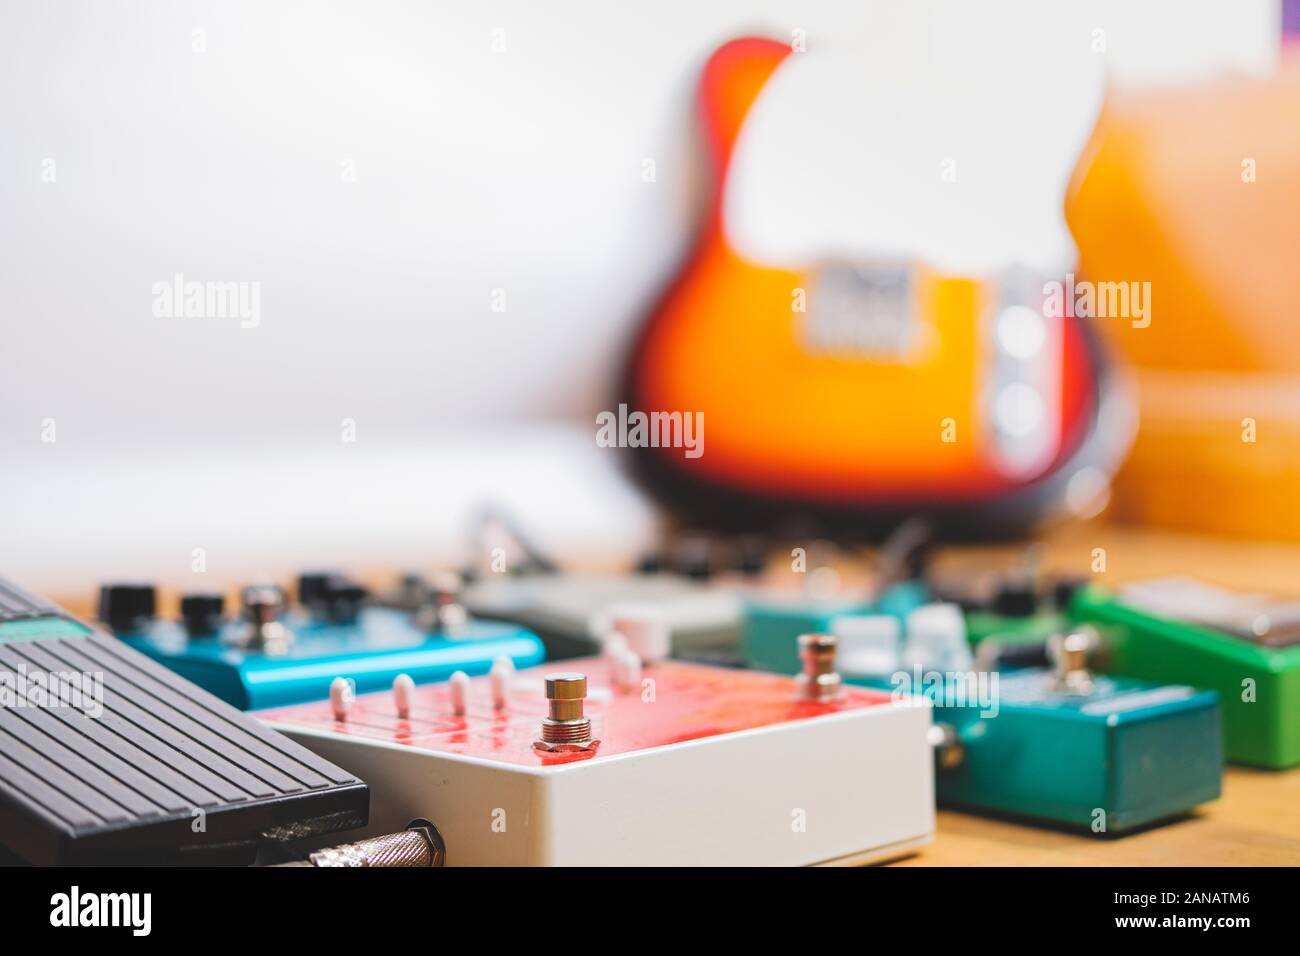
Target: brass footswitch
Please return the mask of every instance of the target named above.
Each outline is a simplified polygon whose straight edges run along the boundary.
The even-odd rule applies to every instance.
[[[578,673],[553,673],[545,677],[545,690],[548,703],[548,716],[542,720],[541,738],[534,742],[535,749],[552,752],[569,752],[593,749],[598,743],[592,736],[591,718],[585,716],[583,703],[587,692],[587,677]]]
[[[809,701],[827,702],[838,696],[842,688],[841,676],[835,670],[837,638],[826,634],[803,634],[798,639],[799,652],[803,665],[803,672],[796,677],[800,696]]]

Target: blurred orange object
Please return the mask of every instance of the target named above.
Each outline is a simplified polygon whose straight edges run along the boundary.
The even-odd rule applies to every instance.
[[[923,513],[948,532],[1017,533],[1063,508],[1084,512],[1100,496],[1126,444],[1128,429],[1105,429],[1100,422],[1129,417],[1128,396],[1108,387],[1107,366],[1087,323],[1072,313],[1046,318],[1041,276],[953,275],[913,261],[824,259],[812,265],[775,265],[750,260],[731,242],[723,217],[733,148],[748,112],[768,79],[792,53],[788,43],[749,37],[724,44],[705,65],[699,92],[714,181],[708,213],[692,254],[654,309],[634,346],[628,367],[626,408],[668,420],[708,422],[708,454],[685,454],[669,431],[636,458],[645,481],[692,521],[753,527],[812,515],[839,534],[887,530],[908,514]],[[1120,441],[1095,439],[1101,432],[1122,433]]]
[[[1300,265],[1300,64],[1293,60],[1272,78],[1124,96],[1109,103],[1077,171],[1067,201],[1067,218],[1079,245],[1082,275],[1095,282],[1150,282],[1149,326],[1120,319],[1097,320],[1098,327],[1136,366],[1142,421],[1135,447],[1116,485],[1115,510],[1120,517],[1169,526],[1273,538],[1300,539],[1300,340],[1300,325],[1292,311]]]

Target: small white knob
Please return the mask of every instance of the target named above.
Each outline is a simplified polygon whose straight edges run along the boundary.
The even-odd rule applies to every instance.
[[[617,658],[615,666],[615,682],[619,689],[626,691],[633,690],[639,686],[642,674],[642,662],[639,656],[633,651],[626,649]]]
[[[329,691],[329,699],[334,718],[338,721],[346,721],[351,710],[355,699],[355,691],[353,682],[343,677],[335,677],[331,683]]]
[[[457,716],[462,716],[466,713],[470,683],[470,678],[465,672],[459,670],[452,674],[449,680],[449,689],[453,713]]]
[[[404,673],[395,676],[392,687],[392,691],[395,708],[400,719],[405,719],[409,718],[415,687],[414,680],[408,675]]]
[[[506,709],[515,673],[515,669],[512,661],[509,657],[501,656],[495,660],[490,670],[489,677],[492,693],[494,709],[499,711]]]
[[[907,666],[926,670],[964,672],[973,668],[973,657],[968,643],[964,618],[959,607],[955,604],[937,603],[923,606],[912,611],[907,618],[907,644],[903,659]]]
[[[671,631],[661,610],[653,605],[635,604],[620,604],[611,608],[611,629],[621,636],[630,650],[636,653],[643,662],[651,663],[669,658],[671,650]]]
[[[901,626],[898,618],[888,615],[842,615],[831,620],[831,631],[838,639],[837,667],[842,673],[864,675],[888,674],[897,670],[900,664]]]
[[[602,653],[612,662],[616,662],[620,656],[628,650],[628,643],[622,634],[615,630],[610,629],[603,636],[601,645]]]

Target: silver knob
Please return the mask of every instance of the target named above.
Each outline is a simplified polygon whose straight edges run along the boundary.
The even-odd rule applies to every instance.
[[[1095,685],[1088,667],[1088,657],[1097,642],[1096,632],[1086,627],[1066,634],[1053,635],[1049,641],[1049,656],[1053,664],[1053,684],[1058,692],[1080,696],[1089,694]]]
[[[244,589],[242,596],[245,625],[239,632],[238,643],[245,648],[262,650],[272,654],[281,653],[292,643],[293,635],[279,620],[285,609],[285,599],[282,591],[274,585],[254,585]]]
[[[800,696],[809,701],[826,702],[837,697],[842,688],[841,678],[834,668],[838,643],[836,636],[825,634],[803,634],[798,639],[799,654],[803,664],[803,670],[797,679]]]

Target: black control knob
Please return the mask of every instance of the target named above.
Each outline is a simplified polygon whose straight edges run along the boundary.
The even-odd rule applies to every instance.
[[[314,618],[332,623],[350,623],[356,620],[362,604],[370,594],[365,587],[341,574],[313,572],[301,574],[298,580],[299,602]]]
[[[128,631],[136,629],[148,623],[156,614],[156,591],[154,586],[149,584],[111,584],[100,587],[98,618],[116,631]]]
[[[1052,585],[1053,603],[1058,611],[1068,611],[1077,592],[1085,586],[1087,582],[1082,577],[1061,577],[1054,581]]]
[[[1048,643],[1044,641],[1032,641],[1034,642],[1006,644],[1001,647],[997,656],[997,664],[1000,669],[1008,669],[1014,667],[1038,667],[1045,668],[1050,666]]]
[[[1030,617],[1038,611],[1038,596],[1034,582],[1030,580],[1011,580],[1002,583],[993,599],[992,608],[995,613],[1009,617]]]
[[[415,572],[407,572],[401,576],[398,599],[399,606],[409,609],[415,609],[421,606],[428,598],[431,586],[422,574]]]
[[[761,575],[766,568],[767,560],[767,549],[764,541],[760,538],[746,536],[737,543],[736,568],[741,574],[747,577],[755,577]]]
[[[306,572],[299,575],[297,585],[297,595],[299,604],[310,611],[324,596],[328,588],[330,579],[338,576],[332,572]]]
[[[328,579],[319,601],[321,615],[333,623],[346,624],[355,622],[360,612],[363,603],[369,596],[368,590],[363,586],[345,577],[335,576]]]
[[[192,593],[182,596],[180,603],[181,618],[188,633],[195,637],[204,637],[216,634],[220,626],[224,611],[224,596],[216,593]]]

